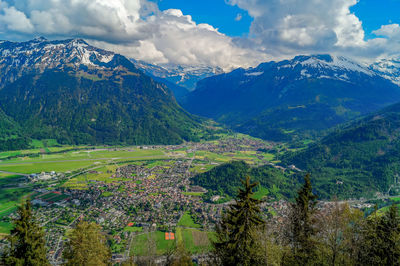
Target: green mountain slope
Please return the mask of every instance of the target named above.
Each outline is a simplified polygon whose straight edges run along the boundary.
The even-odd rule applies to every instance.
[[[358,121],[349,124],[337,130],[305,150],[293,154],[289,154],[281,158],[284,164],[294,164],[301,169],[310,172],[316,181],[315,188],[326,197],[337,195],[348,198],[381,192],[394,191],[395,187],[393,184],[399,180],[398,176],[400,173],[400,104],[396,104]]]
[[[29,140],[23,135],[20,127],[12,118],[8,116],[0,109],[0,150],[23,149],[29,147]]]
[[[200,128],[199,120],[186,112],[179,106],[170,90],[164,85],[155,81],[134,66],[132,62],[123,56],[91,46],[83,40],[78,39],[49,41],[42,37],[28,42],[0,42],[0,80],[0,107],[13,122],[19,125],[25,137],[36,139],[56,139],[58,143],[71,144],[176,144],[188,140],[196,140],[195,132]]]
[[[77,73],[69,73],[50,70],[40,74],[27,75],[8,85],[0,91],[0,106],[20,124],[30,137],[38,139],[47,138],[57,139],[59,143],[78,144],[84,143],[95,144],[173,144],[192,139],[192,129],[198,126],[193,118],[177,105],[176,101],[166,87],[162,86],[143,74],[128,69],[117,73],[111,72],[107,78],[83,72]]]
[[[227,196],[228,198],[236,196],[242,180],[248,175],[251,177],[252,182],[257,181],[259,182],[265,194],[275,198],[286,197],[291,198],[296,191],[295,188],[298,183],[301,179],[301,175],[291,175],[283,172],[280,170],[268,165],[256,168],[254,168],[242,161],[232,161],[232,162],[221,165],[214,168],[209,171],[195,176],[192,180],[192,184],[200,186],[209,190],[205,197],[209,198],[213,195],[218,195]],[[258,189],[261,190],[260,186]]]

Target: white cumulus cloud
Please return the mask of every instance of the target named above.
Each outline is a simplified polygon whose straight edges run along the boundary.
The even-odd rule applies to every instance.
[[[153,63],[164,63],[219,66],[225,69],[230,69],[234,67],[255,65],[267,57],[263,54],[246,48],[241,48],[234,39],[221,33],[215,28],[208,24],[197,24],[190,15],[184,15],[181,10],[175,9],[160,11],[154,3],[144,0],[13,0],[6,0],[6,2],[0,0],[0,23],[4,26],[0,26],[0,37],[6,38],[19,33],[23,37],[41,35],[52,38],[67,38],[76,37],[83,38],[100,47],[110,49],[136,59],[146,60]]]
[[[398,24],[384,25],[375,31],[376,38],[366,40],[362,24],[359,18],[349,10],[359,0],[224,0],[231,5],[236,5],[247,12],[254,19],[251,25],[249,37],[234,38],[220,33],[218,29],[208,24],[196,23],[191,16],[178,9],[160,11],[156,3],[146,0],[0,0],[0,39],[24,40],[40,35],[50,38],[82,38],[99,47],[112,50],[133,58],[148,61],[152,63],[220,66],[226,70],[240,66],[244,67],[253,66],[263,61],[285,58],[300,54],[331,53],[342,54],[360,59],[373,60],[378,57],[386,56],[400,51],[400,28]],[[240,21],[240,12],[235,20]]]
[[[299,54],[333,53],[341,54],[367,62],[373,61],[377,58],[400,52],[400,28],[398,24],[384,25],[379,29],[373,32],[377,37],[366,40],[362,22],[350,9],[357,4],[359,0],[247,0],[226,0],[229,4],[237,6],[247,11],[254,18],[250,30],[251,40],[259,50],[279,59]]]
[[[254,20],[251,26],[251,35],[255,37],[265,48],[277,54],[304,51],[327,51],[339,48],[357,47],[365,45],[364,34],[361,21],[355,15],[350,12],[350,7],[356,5],[358,0],[332,0],[328,1],[312,0],[229,0],[230,5],[236,5],[243,9],[247,10]]]

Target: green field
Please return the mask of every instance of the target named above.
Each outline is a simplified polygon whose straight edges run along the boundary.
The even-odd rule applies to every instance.
[[[0,203],[0,218],[7,216],[13,212],[17,209],[18,202],[16,201],[10,201],[8,202],[4,202]]]
[[[172,249],[175,245],[175,241],[171,240],[165,240],[165,233],[160,231],[155,231],[157,232],[145,233],[135,236],[133,240],[133,244],[131,248],[131,252],[135,255],[146,255],[150,254],[154,252],[158,255],[161,255],[166,253],[168,249]],[[156,250],[152,250],[151,242],[155,244]]]
[[[213,165],[208,164],[204,165],[196,165],[191,167],[190,170],[192,172],[197,174],[199,173],[203,173],[208,171],[215,167],[217,165]]]
[[[94,163],[90,161],[62,161],[58,162],[47,162],[35,163],[13,164],[4,164],[0,163],[0,170],[4,171],[20,173],[25,174],[37,173],[54,171],[57,172],[63,172],[76,170],[81,168],[85,168],[90,166]]]
[[[145,167],[150,169],[151,168],[158,166],[163,166],[172,164],[170,162],[161,160],[156,160],[158,161],[151,161],[147,163],[146,163]]]
[[[217,162],[227,162],[231,160],[232,160],[232,158],[228,156],[224,155],[222,155],[206,151],[197,151],[196,154],[195,158],[198,159],[203,160],[207,160]]]
[[[8,233],[11,226],[11,224],[7,222],[1,221],[5,217],[16,211],[18,205],[22,200],[28,196],[33,194],[32,191],[32,187],[29,186],[27,187],[4,188],[4,186],[11,186],[18,183],[21,178],[18,176],[2,174],[0,180],[0,184],[3,188],[0,189],[0,230],[0,234]]]
[[[111,192],[105,191],[107,192],[104,192],[100,195],[103,197],[108,197],[113,196],[113,193]]]
[[[391,200],[395,202],[399,202],[400,200],[400,196],[398,197],[391,198]]]
[[[62,153],[50,154],[38,154],[34,156],[19,157],[1,161],[0,164],[0,170],[9,172],[13,172],[27,174],[53,171],[60,172],[72,171],[77,169],[84,168],[101,163],[106,163],[112,161],[118,162],[118,161],[158,159],[163,159],[167,158],[162,150],[149,150],[127,149],[115,150],[96,149],[74,151],[70,151]],[[0,159],[2,155],[3,158],[14,155],[11,153],[0,153]],[[24,151],[19,151],[19,154],[24,154]]]
[[[72,178],[62,185],[65,187],[75,189],[87,189],[89,184],[95,182],[114,183],[112,182],[126,181],[133,180],[128,178],[113,178],[112,176],[115,172],[118,167],[121,167],[121,165],[112,164],[110,165],[101,165],[90,172],[85,173]]]
[[[266,160],[270,161],[274,159],[275,155],[268,153],[263,153],[259,154],[258,155],[256,151],[247,150],[249,151],[244,150],[246,151],[238,151],[234,153],[229,153],[219,154],[211,152],[205,151],[197,151],[196,154],[195,158],[199,160],[204,160],[204,161],[220,163],[228,162],[234,160],[243,160],[250,164],[254,164],[256,162],[260,162],[259,156],[261,156]]]
[[[18,156],[21,158],[28,155],[30,156],[42,154],[43,150],[39,147],[37,148],[30,149],[24,150],[10,151],[6,151],[0,152],[0,159],[9,159],[9,157],[13,157]],[[47,147],[47,150],[44,152],[51,153],[66,151],[73,149],[86,149],[89,147],[87,146],[71,146],[65,145],[67,146],[55,147]]]
[[[205,193],[203,192],[184,192],[181,194],[185,195],[190,196],[201,196]]]
[[[183,244],[186,250],[193,254],[204,253],[210,250],[211,248],[211,244],[209,239],[212,238],[212,233],[208,232],[201,231],[196,229],[186,229],[179,227],[178,227],[176,231],[176,240],[179,242],[183,242]]]
[[[50,192],[51,193],[44,194],[37,197],[45,201],[54,202],[65,200],[65,199],[69,198],[69,196],[62,194],[61,194]]]
[[[210,238],[213,239],[213,233],[201,231],[197,229],[186,229],[178,227],[175,234],[175,240],[165,240],[165,233],[158,231],[149,233],[145,233],[137,235],[133,240],[133,245],[131,250],[134,255],[144,256],[152,253],[151,248],[152,241],[156,247],[156,254],[161,255],[166,253],[168,249],[172,249],[176,245],[176,241],[179,242],[183,242],[184,246],[186,250],[193,254],[208,252],[211,248]]]
[[[131,232],[142,232],[143,230],[143,228],[142,227],[138,227],[132,226],[133,227],[128,226],[124,228],[124,231]]]
[[[273,161],[275,159],[275,155],[274,154],[266,153],[261,154],[265,157],[263,158],[269,161]]]
[[[57,141],[58,140],[52,139],[45,139],[43,140],[32,140],[31,145],[32,147],[37,148],[42,148],[55,146],[59,145]]]
[[[190,214],[187,212],[185,212],[183,216],[179,220],[177,225],[179,226],[193,228],[198,228],[202,227],[200,225],[195,223],[192,218]]]

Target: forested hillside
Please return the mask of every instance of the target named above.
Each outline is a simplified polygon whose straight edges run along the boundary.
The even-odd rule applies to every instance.
[[[213,195],[227,196],[229,198],[233,197],[237,194],[238,188],[242,185],[241,181],[245,176],[250,176],[252,180],[259,182],[260,186],[256,189],[259,191],[262,190],[265,196],[270,196],[274,198],[282,198],[280,197],[292,198],[295,192],[294,188],[298,185],[298,181],[302,179],[302,176],[298,174],[292,174],[286,173],[281,170],[268,165],[256,168],[249,165],[243,161],[233,161],[216,167],[207,172],[197,175],[192,179],[192,183],[205,188],[209,191],[206,197],[209,197]]]
[[[20,127],[12,118],[8,116],[0,109],[0,150],[4,150],[21,149],[28,147],[29,141],[22,132]]]
[[[337,130],[318,142],[312,145],[308,149],[292,154],[287,154],[281,158],[284,164],[293,164],[302,169],[311,172],[316,181],[315,188],[327,197],[338,194],[344,197],[353,197],[380,192],[387,192],[394,183],[399,181],[400,167],[400,104],[396,104],[365,118],[337,129]]]
[[[164,85],[155,81],[136,68],[127,58],[89,45],[82,40],[48,41],[44,39],[37,39],[27,42],[1,42],[0,51],[4,56],[0,62],[0,79],[2,83],[0,87],[0,108],[5,112],[4,127],[11,124],[16,128],[9,128],[15,131],[20,128],[24,136],[20,141],[10,140],[2,149],[16,149],[29,147],[21,140],[25,138],[40,139],[55,139],[62,144],[175,144],[190,140],[196,140],[195,131],[200,128],[199,119],[189,114],[179,106],[170,90]],[[11,134],[5,131],[0,134]],[[12,138],[17,139],[18,133]]]

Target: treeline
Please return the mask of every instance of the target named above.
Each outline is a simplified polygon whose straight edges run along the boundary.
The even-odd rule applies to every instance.
[[[262,202],[253,198],[254,192],[252,191],[258,183],[250,183],[249,177],[243,182],[243,186],[240,190],[235,204],[228,209],[217,227],[217,239],[213,244],[212,265],[352,265],[400,265],[400,221],[397,207],[393,205],[387,213],[379,216],[377,212],[366,218],[361,211],[349,208],[348,204],[341,204],[337,202],[332,206],[321,209],[317,207],[317,196],[313,193],[309,174],[305,176],[303,185],[299,190],[295,199],[287,211],[287,217],[277,224],[262,219],[260,207]]]
[[[294,201],[290,203],[283,218],[277,220],[264,218],[261,208],[262,201],[254,198],[254,190],[259,184],[250,182],[250,176],[243,180],[234,203],[227,208],[217,226],[215,235],[211,238],[212,248],[201,265],[285,265],[400,265],[400,220],[398,208],[393,204],[388,212],[380,215],[376,212],[366,218],[360,210],[350,208],[347,204],[337,202],[322,208],[317,206],[317,197],[313,192],[310,176],[306,175],[302,186],[298,191]],[[18,218],[14,220],[14,228],[8,238],[9,242],[1,260],[4,265],[49,265],[46,255],[43,231],[34,219],[29,201],[18,208]],[[80,221],[69,235],[63,253],[64,265],[111,265],[111,253],[105,236],[97,224]],[[181,242],[177,244],[164,255],[164,265],[194,265],[190,255]],[[154,255],[130,259],[120,265],[156,265]]]

